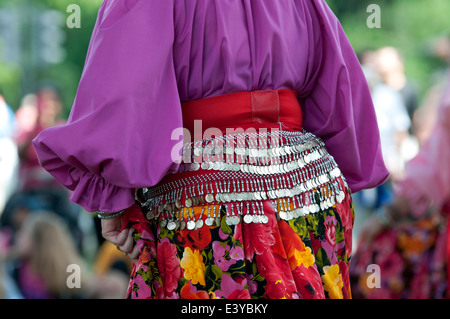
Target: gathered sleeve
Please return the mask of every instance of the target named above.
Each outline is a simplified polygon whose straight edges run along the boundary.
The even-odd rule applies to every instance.
[[[300,91],[300,95],[304,116],[304,128],[323,139],[329,152],[336,160],[352,192],[375,187],[386,181],[389,175],[383,160],[378,126],[370,91],[360,63],[339,22],[324,0],[307,1],[310,13],[309,34],[310,49],[308,55],[309,68],[306,74],[305,84]]]
[[[89,211],[117,212],[134,204],[134,188],[153,186],[169,172],[178,168],[171,151],[177,142],[171,139],[172,130],[182,127],[181,108],[173,62],[172,47],[174,39],[173,0],[105,0],[99,10],[96,24],[94,28],[77,94],[66,126],[48,128],[34,139],[33,143],[41,165],[72,192],[71,199]]]

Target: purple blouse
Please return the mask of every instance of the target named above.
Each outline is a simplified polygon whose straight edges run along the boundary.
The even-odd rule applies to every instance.
[[[131,206],[134,202],[134,188],[154,186],[168,173],[177,169],[171,158],[171,149],[180,141],[171,139],[172,130],[182,127],[182,109],[180,101],[196,99],[241,91],[284,89],[298,90],[304,115],[304,128],[322,138],[338,164],[353,192],[376,186],[386,180],[388,174],[382,159],[377,123],[369,90],[359,63],[337,19],[323,0],[125,0],[105,0],[101,6],[91,40],[84,69],[72,110],[66,126],[49,128],[32,141],[42,166],[64,185],[72,191],[71,199],[89,211],[114,212]]]

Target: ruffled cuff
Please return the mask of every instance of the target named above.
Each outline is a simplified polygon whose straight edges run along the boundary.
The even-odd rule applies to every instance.
[[[70,200],[78,204],[88,211],[91,212],[99,211],[109,213],[117,212],[130,207],[135,203],[134,194],[134,189],[118,187],[106,181],[103,177],[95,175],[89,172],[84,172],[76,168],[70,170],[70,175],[74,181],[74,187],[71,187],[73,191]]]

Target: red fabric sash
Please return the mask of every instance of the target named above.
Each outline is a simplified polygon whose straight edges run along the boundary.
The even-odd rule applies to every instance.
[[[279,89],[281,90],[241,92],[195,100],[182,103],[183,123],[184,128],[188,129],[192,134],[194,131],[194,120],[201,120],[202,129],[203,131],[209,128],[217,128],[224,132],[228,128],[242,127],[244,129],[251,127],[256,129],[261,128],[281,128],[288,131],[298,131],[302,129],[302,111],[297,98],[298,94],[295,90]]]

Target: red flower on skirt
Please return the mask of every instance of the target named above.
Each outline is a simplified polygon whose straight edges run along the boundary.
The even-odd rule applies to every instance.
[[[160,243],[158,243],[157,251],[158,269],[161,275],[165,295],[170,297],[178,286],[178,282],[181,277],[182,272],[179,266],[180,262],[177,256],[177,249],[175,245],[170,243],[168,239],[162,239]]]
[[[325,236],[328,243],[333,247],[336,245],[336,229],[337,221],[335,217],[331,216],[327,216],[324,223],[325,229]]]
[[[293,298],[296,290],[295,284],[289,263],[285,255],[283,256],[275,252],[278,250],[278,245],[276,244],[268,248],[268,250],[260,255],[255,256],[258,270],[261,276],[265,278],[267,283],[266,286],[266,297],[272,299]],[[276,235],[277,243],[280,243],[281,237]]]
[[[286,253],[289,258],[296,251],[305,251],[305,246],[299,235],[295,233],[291,226],[285,221],[281,220],[278,225],[279,229],[282,239],[282,246],[279,253],[281,255],[285,255]]]
[[[185,248],[188,247],[193,250],[197,250],[202,251],[210,244],[211,240],[211,233],[209,228],[205,224],[204,227],[194,230],[189,230],[186,228],[182,230],[176,232],[174,236],[174,243]]]
[[[344,299],[350,299],[351,297],[351,289],[349,277],[349,271],[347,263],[343,261],[339,261],[339,264],[340,272],[342,276],[343,283],[343,287],[342,290]]]
[[[300,265],[293,270],[293,274],[296,285],[301,299],[325,299],[325,296],[322,281],[319,273],[316,267],[305,267],[304,265]]]
[[[272,205],[266,200],[263,204],[265,214],[269,219],[267,224],[255,224],[253,223],[249,224],[239,223],[235,229],[235,238],[243,243],[244,247],[244,252],[246,260],[252,261],[255,255],[260,255],[266,252],[269,248],[277,243],[275,235],[278,231],[277,220]]]

